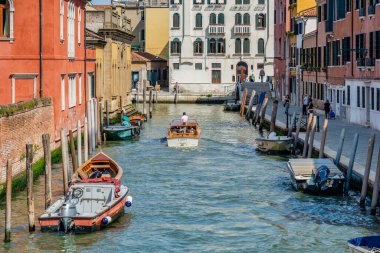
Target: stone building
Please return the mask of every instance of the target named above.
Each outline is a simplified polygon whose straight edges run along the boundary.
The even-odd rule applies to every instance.
[[[113,5],[88,5],[86,9],[87,13],[86,18],[87,29],[93,32],[88,41],[88,44],[92,44],[96,49],[96,82],[94,94],[101,101],[108,101],[110,112],[115,112],[123,106],[130,104],[132,100],[131,59],[131,43],[134,37],[132,34],[131,21],[126,15],[124,4],[117,3]],[[101,38],[96,38],[96,34]]]
[[[174,87],[177,83],[180,87],[180,91],[196,93],[226,93],[234,89],[235,84],[244,76],[254,74],[258,82],[262,73],[262,82],[271,81],[273,75],[274,43],[273,24],[274,2],[267,0],[236,0],[232,1],[218,0],[211,1],[199,0],[170,0],[170,55],[169,59],[170,85]]]

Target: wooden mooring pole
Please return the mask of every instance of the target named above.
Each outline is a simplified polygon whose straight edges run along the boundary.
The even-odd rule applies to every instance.
[[[356,133],[354,137],[353,144],[351,151],[349,164],[347,169],[345,185],[344,186],[344,194],[347,195],[348,195],[349,187],[351,181],[353,170],[354,163],[357,149],[358,144],[359,134]]]
[[[147,116],[146,107],[146,80],[144,80],[143,83],[143,115],[146,116]]]
[[[371,213],[372,215],[376,215],[376,209],[378,201],[379,188],[380,176],[380,150],[379,148],[378,154],[377,167],[376,171],[375,180],[373,187],[373,191],[371,205]]]
[[[106,125],[108,128],[109,124],[109,107],[108,100],[105,101],[106,111]]]
[[[306,130],[305,138],[303,148],[303,155],[302,155],[305,159],[307,155],[308,145],[309,137],[310,133],[310,129],[312,122],[313,118],[313,114],[311,112],[308,117],[308,120]]]
[[[75,172],[78,166],[77,167],[76,153],[74,139],[72,130],[69,131],[70,145],[70,151],[72,160],[73,172]]]
[[[35,220],[34,205],[33,184],[33,165],[32,167],[33,161],[33,145],[31,144],[27,144],[26,147],[26,165],[27,185],[27,200],[28,214],[29,228],[29,232],[31,232],[35,231]]]
[[[68,168],[69,162],[68,164],[67,147],[67,141],[66,130],[63,128],[61,131],[61,144],[62,162],[63,180],[63,187],[64,195],[67,191],[68,185]]]
[[[367,193],[368,187],[368,183],[369,177],[372,161],[373,154],[376,135],[374,134],[370,137],[369,141],[369,145],[367,154],[367,158],[366,162],[364,175],[362,181],[362,185],[360,201],[360,207],[364,208],[365,206],[365,201]]]
[[[328,120],[327,117],[324,121],[323,130],[321,139],[319,155],[319,158],[324,158],[324,150],[326,141],[328,125]]]
[[[278,106],[279,103],[277,99],[276,98],[273,102],[272,107],[271,119],[270,132],[276,131],[275,130],[275,126],[276,128],[275,122],[276,124],[276,118],[277,114]]]
[[[294,111],[292,115],[290,127],[288,127],[288,132],[287,136],[290,137],[292,136],[293,127],[295,124],[296,118],[296,114]]]
[[[149,90],[149,118],[152,118],[153,102],[153,92],[151,87]]]
[[[47,209],[51,204],[52,198],[51,171],[51,156],[50,139],[50,135],[48,134],[43,134],[42,136],[43,148],[44,152],[45,172],[45,209]]]
[[[6,243],[11,241],[11,207],[12,187],[12,166],[10,160],[7,160],[6,182],[6,203],[5,222],[5,233],[4,242]]]
[[[88,128],[87,117],[85,117],[84,126],[84,161],[85,163],[88,159],[88,154],[89,150],[88,145]]]
[[[256,95],[256,91],[254,89],[251,94],[250,100],[249,102],[248,109],[246,113],[246,119],[249,120],[250,120],[250,119],[252,116],[252,109],[254,101]]]
[[[78,120],[77,123],[77,166],[79,167],[82,163],[82,142],[81,125],[80,120]]]
[[[311,123],[310,140],[308,146],[308,152],[307,157],[310,158],[312,157],[313,147],[315,132],[316,130],[317,116],[313,116],[312,125]]]
[[[335,164],[339,167],[341,155],[342,155],[343,146],[345,137],[345,128],[343,128],[341,132],[338,146],[338,150],[336,154]]]
[[[265,97],[263,102],[263,106],[261,112],[260,118],[259,131],[261,132],[263,129],[263,127],[265,119],[265,115],[268,102],[268,97]]]

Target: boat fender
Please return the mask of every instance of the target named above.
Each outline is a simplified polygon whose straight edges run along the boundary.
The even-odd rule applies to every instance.
[[[110,216],[107,216],[102,219],[102,224],[106,225],[110,223],[111,223],[112,219]]]
[[[132,205],[133,200],[132,196],[127,196],[126,203],[124,204],[128,207],[131,207]]]

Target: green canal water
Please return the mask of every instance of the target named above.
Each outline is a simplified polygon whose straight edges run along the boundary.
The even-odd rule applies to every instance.
[[[379,223],[372,217],[359,210],[356,197],[315,197],[293,191],[286,168],[286,158],[264,156],[255,151],[254,138],[258,135],[256,130],[235,113],[225,113],[222,106],[194,105],[155,105],[153,120],[148,122],[138,140],[123,142],[108,142],[102,149],[117,161],[125,170],[123,181],[130,189],[130,193],[134,198],[133,207],[108,229],[87,235],[59,235],[55,233],[41,234],[38,227],[34,234],[28,234],[27,229],[25,193],[19,193],[13,202],[13,223],[12,244],[2,244],[0,251],[11,252],[187,252],[349,252],[345,241],[354,237],[379,233]],[[164,140],[170,120],[180,117],[183,111],[187,112],[190,118],[199,120],[202,128],[202,139],[198,148],[190,149],[168,149]],[[37,214],[42,213],[43,183],[41,179],[36,185]],[[56,197],[62,191],[61,172],[56,170],[53,176]],[[1,206],[0,226],[3,231],[4,225],[4,207]]]

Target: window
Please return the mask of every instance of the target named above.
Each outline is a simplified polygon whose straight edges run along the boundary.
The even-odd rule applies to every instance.
[[[377,88],[376,91],[376,102],[377,100],[376,106],[376,110],[379,111],[380,111],[380,88]]]
[[[367,106],[365,105],[366,99],[365,101],[366,97],[365,94],[366,96],[365,92],[366,94],[365,89],[365,87],[362,87],[362,108],[365,108]]]
[[[195,40],[194,45],[194,54],[202,54],[203,52],[203,44],[202,40],[198,38],[198,39]]]
[[[345,37],[342,42],[342,55],[343,65],[345,65],[348,61],[349,63],[351,59],[350,58],[351,53],[350,50],[350,37]]]
[[[212,67],[213,69],[218,68],[220,69],[221,67],[221,63],[212,63]]]
[[[264,54],[264,39],[260,38],[258,41],[258,54]]]
[[[318,23],[319,22],[323,21],[322,20],[322,12],[321,14],[322,10],[322,7],[320,6],[319,5],[317,11],[318,9],[317,13],[318,11],[317,16]]]
[[[211,19],[209,21],[210,25],[216,25],[217,24],[217,20],[216,15],[215,13],[211,13],[209,18]]]
[[[180,54],[181,52],[181,43],[178,38],[175,38],[171,43],[171,53],[174,54]]]
[[[195,5],[200,4],[204,4],[204,0],[193,0],[193,4]]]
[[[70,2],[68,2],[68,9],[67,26],[67,30],[68,50],[68,57],[70,58],[74,58],[75,56],[75,7],[74,3]]]
[[[249,25],[250,23],[250,15],[247,13],[245,13],[243,17],[243,24],[245,25]]]
[[[145,19],[145,13],[143,9],[140,14],[141,16],[141,20],[144,21]]]
[[[182,0],[171,0],[170,3],[170,4],[174,4],[179,5],[177,4],[182,4]]]
[[[221,38],[219,39],[218,40],[217,50],[218,54],[222,54],[225,53],[225,40]]]
[[[242,23],[242,15],[239,13],[238,12],[235,16],[235,25],[241,25]]]
[[[351,98],[350,94],[351,96],[350,91],[350,86],[347,86],[347,105],[350,105]]]
[[[364,43],[365,38],[364,34],[359,34],[357,35],[356,36],[356,59],[358,63],[358,65],[361,65],[362,61],[362,58],[364,61],[365,53],[365,49],[364,51],[365,45],[365,41]]]
[[[140,41],[145,41],[145,31],[143,28],[140,32]]]
[[[256,29],[262,29],[266,27],[266,22],[265,20],[266,16],[267,15],[263,14],[259,13],[261,14],[256,14]]]
[[[371,88],[371,110],[374,110],[375,106],[375,93],[374,95],[375,91],[374,93],[374,88]]]
[[[239,38],[238,37],[235,41],[235,53],[237,54],[241,54],[241,39]]]
[[[265,4],[265,0],[258,0],[258,4]]]
[[[63,28],[64,22],[64,0],[61,0],[60,3],[60,41],[63,42],[64,40],[64,34],[63,36],[64,30],[64,26]]]
[[[76,105],[76,76],[74,75],[70,75],[69,78],[68,95],[69,93],[69,108],[75,107]]]
[[[360,105],[360,88],[361,87],[357,86],[357,106],[359,109]]]
[[[178,13],[174,13],[176,14],[173,14],[173,28],[180,28],[180,15]]]
[[[195,70],[202,70],[202,63],[195,63]]]
[[[247,38],[245,38],[243,42],[243,53],[248,54],[250,53],[250,40]]]
[[[208,42],[208,53],[213,54],[217,53],[216,52],[216,41],[213,37],[212,39],[209,39]]]
[[[65,77],[63,74],[61,77],[61,110],[64,111],[65,109]]]
[[[198,28],[202,28],[203,24],[202,23],[202,14],[198,13],[197,15],[196,13],[196,23],[195,27]]]
[[[82,74],[78,74],[78,93],[79,103],[81,106],[82,102]]]
[[[224,25],[224,14],[223,13],[219,13],[218,16],[218,24],[220,25]]]
[[[221,82],[221,70],[212,70],[212,83],[215,84],[220,84]]]
[[[179,63],[173,63],[173,69],[178,70],[179,70]]]
[[[375,51],[376,53],[375,52],[376,59],[380,59],[380,31],[376,31],[375,38]]]
[[[81,9],[82,8],[78,7],[78,29],[77,27],[78,33],[78,44],[81,44]]]

